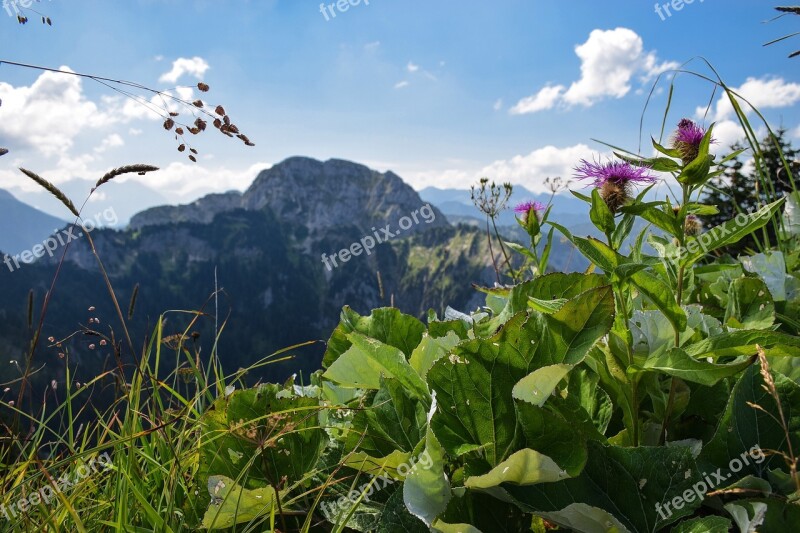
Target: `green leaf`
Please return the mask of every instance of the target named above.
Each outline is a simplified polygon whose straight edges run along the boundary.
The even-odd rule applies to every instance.
[[[503,488],[522,510],[538,514],[563,512],[571,510],[587,515],[591,508],[599,509],[613,516],[621,526],[632,532],[645,533],[654,533],[672,522],[690,514],[701,504],[695,500],[673,514],[662,518],[656,509],[656,504],[668,501],[666,494],[672,495],[681,493],[701,478],[690,451],[683,447],[645,447],[627,448],[602,445],[593,441],[588,441],[589,458],[584,469],[578,477],[566,479],[558,482],[519,487],[504,483]],[[568,507],[574,504],[584,504],[579,507]],[[586,519],[596,516],[593,511]]]
[[[397,348],[356,332],[347,335],[347,339],[350,343],[350,347],[338,358],[334,362],[322,376],[345,387],[372,389],[376,390],[380,388],[381,377],[394,377],[418,399],[424,400],[428,398],[428,392],[424,381],[408,362],[403,352]]]
[[[604,510],[581,503],[573,503],[560,511],[544,513],[540,513],[541,516],[557,524],[575,531],[579,531],[583,533],[629,533],[629,530],[612,514]]]
[[[800,191],[795,191],[789,194],[783,216],[784,228],[788,235],[796,237],[796,236],[800,236]]]
[[[592,189],[592,206],[590,210],[590,219],[597,228],[606,235],[610,235],[615,230],[615,224],[614,215],[606,203],[601,197],[598,189]]]
[[[736,243],[744,237],[766,225],[785,200],[781,199],[763,207],[756,212],[747,215],[741,214],[731,220],[713,228],[697,237],[690,237],[685,248],[680,254],[680,261],[682,265],[687,266],[694,263],[705,255],[719,248]]]
[[[741,278],[733,281],[730,288],[728,304],[724,321],[729,327],[740,329],[766,329],[772,326],[775,321],[775,307],[766,284],[761,279],[753,278]]]
[[[486,489],[499,486],[503,483],[512,483],[518,485],[528,485],[558,481],[567,477],[567,473],[562,469],[550,458],[531,449],[523,449],[514,453],[506,460],[500,463],[488,473],[484,475],[469,477],[465,482],[465,487],[473,489]]]
[[[741,532],[776,533],[784,533],[795,530],[800,522],[800,507],[795,503],[775,498],[740,500],[726,504],[725,509],[731,514]]]
[[[671,533],[728,533],[732,525],[731,521],[726,518],[719,516],[705,516],[684,521],[672,528]]]
[[[201,419],[200,460],[200,478],[209,475],[223,475],[236,480],[246,472],[244,487],[250,489],[261,488],[285,476],[290,483],[302,479],[316,464],[327,440],[325,432],[320,426],[318,414],[320,410],[318,400],[314,398],[294,396],[291,383],[285,387],[269,384],[252,389],[237,391],[228,396],[219,398]]]
[[[514,398],[525,401],[540,407],[544,404],[560,382],[574,367],[574,365],[557,364],[540,368],[525,377],[516,384],[513,389],[512,394]]]
[[[425,379],[428,371],[438,359],[445,356],[454,346],[461,342],[461,338],[453,331],[450,331],[444,336],[433,338],[426,333],[423,337],[420,343],[414,350],[409,361],[410,364],[421,378]]]
[[[334,331],[327,344],[327,348],[322,363],[324,368],[330,367],[336,359],[349,349],[351,345],[347,334],[357,332],[380,341],[401,350],[406,357],[410,357],[413,350],[419,343],[426,328],[417,318],[401,313],[397,308],[382,308],[373,310],[369,317],[362,317],[348,306],[342,310],[340,323]]]
[[[755,356],[725,364],[714,364],[703,360],[699,360],[689,356],[685,351],[679,348],[673,348],[655,357],[648,358],[642,365],[642,369],[666,374],[688,381],[708,386],[713,386],[722,379],[736,375],[753,363]]]
[[[403,496],[406,507],[412,515],[416,516],[430,526],[446,509],[449,502],[452,497],[451,487],[444,470],[445,464],[445,452],[430,429],[426,433],[426,445],[421,457],[415,464],[405,480],[403,486]]]
[[[567,299],[542,300],[534,297],[529,297],[529,307],[532,309],[541,313],[551,314],[561,309],[568,301]]]
[[[782,333],[766,330],[737,330],[710,337],[685,347],[688,354],[696,358],[716,358],[728,356],[751,356],[757,352],[757,345],[768,349],[769,355],[780,356],[800,356],[800,338]]]
[[[649,298],[653,303],[668,319],[676,331],[683,332],[687,327],[687,317],[681,306],[676,302],[674,294],[670,287],[659,277],[647,271],[640,271],[633,274],[630,279],[639,291]]]
[[[710,168],[714,158],[709,153],[714,125],[713,123],[706,132],[700,144],[697,157],[683,168],[683,170],[677,179],[681,183],[689,185],[699,185],[705,182],[709,179]]]
[[[449,357],[438,360],[428,373],[428,383],[436,395],[438,407],[430,423],[439,441],[450,454],[458,456],[471,451],[482,449],[490,466],[495,466],[511,453],[516,438],[517,428],[512,393],[514,386],[532,371],[545,366],[560,364],[575,364],[583,359],[594,344],[610,330],[614,317],[614,301],[610,287],[604,286],[584,292],[572,299],[554,314],[532,317],[526,321],[523,313],[518,314],[506,323],[493,337],[477,339],[457,345]]]
[[[427,420],[427,415],[424,404],[412,398],[409,391],[396,379],[383,378],[380,389],[373,399],[370,407],[358,411],[353,418],[352,427],[347,436],[345,451],[356,450],[366,453],[373,458],[383,458],[396,451],[412,453],[423,437]]]
[[[766,450],[788,451],[785,431],[779,422],[780,415],[775,401],[764,388],[764,381],[760,371],[760,365],[755,364],[745,371],[733,389],[725,411],[719,422],[716,434],[704,448],[698,460],[704,471],[711,472],[718,468],[722,476],[730,483],[750,475],[765,478],[770,468],[789,472],[783,458],[776,454],[766,455]],[[800,449],[800,386],[780,374],[774,374],[774,381],[781,403],[793,449]],[[750,404],[758,404],[762,409],[755,409]]]
[[[377,533],[428,533],[429,529],[424,523],[410,513],[405,506],[402,490],[396,490],[388,500],[381,515],[379,524],[375,531]]]
[[[658,143],[655,139],[651,137],[652,143],[654,148],[661,153],[670,157],[680,159],[681,157],[681,153],[679,150],[667,148]]]
[[[253,490],[243,489],[233,480],[224,476],[210,476],[207,485],[211,501],[202,521],[202,527],[206,529],[226,529],[241,523],[250,522],[260,517],[271,513],[272,509],[276,502],[275,491],[271,486]]]
[[[623,207],[619,210],[624,213],[636,215],[651,223],[671,236],[676,236],[682,231],[675,216],[671,213],[665,212],[662,208],[665,202],[651,202],[649,203],[638,203]]]
[[[759,276],[765,282],[774,301],[780,302],[787,300],[787,281],[792,278],[786,274],[786,265],[784,257],[781,252],[773,251],[769,251],[771,252],[755,254],[751,256],[740,256],[739,259],[744,269]]]
[[[589,415],[580,404],[578,398],[570,397],[552,396],[543,408],[523,401],[516,402],[517,411],[526,446],[552,459],[568,475],[577,476],[584,467],[588,454],[586,441],[590,440],[605,441],[604,437],[596,429]]]

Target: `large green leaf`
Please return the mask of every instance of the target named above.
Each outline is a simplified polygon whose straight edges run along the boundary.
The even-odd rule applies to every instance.
[[[301,480],[316,464],[326,441],[325,431],[320,427],[318,415],[320,409],[317,399],[294,395],[291,383],[286,387],[268,384],[252,389],[238,391],[217,400],[201,419],[202,430],[200,446],[200,475],[223,475],[236,480],[246,488],[253,489],[277,483],[285,476],[290,483]]]
[[[671,533],[729,533],[732,524],[731,521],[726,518],[719,516],[708,516],[687,520],[682,522],[671,529]]]
[[[554,461],[567,475],[574,476],[579,474],[587,459],[587,440],[605,441],[604,437],[599,433],[590,416],[581,406],[577,397],[568,396],[564,398],[555,395],[543,406],[521,401],[516,402],[517,410],[525,445],[529,448],[545,455]]]
[[[445,456],[444,451],[430,428],[426,435],[426,444],[425,449],[420,458],[414,465],[403,484],[403,497],[406,507],[410,513],[422,520],[429,526],[445,511],[452,496],[450,484],[445,472]]]
[[[781,356],[800,356],[800,338],[768,330],[738,330],[709,337],[696,343],[686,346],[685,349],[690,356],[697,358],[717,358],[727,356],[750,356],[756,353],[758,346],[769,349],[770,355]]]
[[[425,326],[417,318],[401,313],[397,308],[382,308],[373,310],[369,317],[363,317],[354,311],[347,305],[341,313],[340,323],[331,336],[327,344],[327,348],[322,363],[324,368],[328,368],[346,351],[350,348],[351,342],[348,337],[349,333],[357,332],[400,350],[408,358],[419,343],[425,330]]]
[[[729,298],[725,318],[725,324],[731,327],[739,329],[767,329],[775,322],[775,307],[771,296],[766,284],[761,279],[753,278],[741,278],[733,281],[729,291]]]
[[[466,488],[479,489],[486,489],[499,486],[504,483],[510,483],[518,485],[528,485],[558,481],[568,477],[568,473],[550,458],[536,451],[526,448],[513,453],[509,458],[499,464],[489,472],[483,475],[469,477],[465,482]]]
[[[242,523],[250,522],[262,516],[270,514],[276,502],[275,491],[271,486],[253,490],[243,489],[233,480],[224,476],[210,476],[207,483],[211,501],[202,522],[202,529],[226,529]]]
[[[427,414],[423,403],[411,398],[399,380],[392,378],[384,378],[381,383],[381,388],[374,397],[370,407],[358,411],[352,420],[352,427],[347,436],[346,443],[346,451],[357,450],[377,459],[386,457],[395,452],[412,452],[421,440],[424,434]]]
[[[705,471],[712,472],[717,468],[729,483],[749,475],[765,478],[769,469],[786,470],[785,462],[778,455],[766,455],[762,450],[781,450],[788,453],[785,431],[779,422],[779,414],[775,400],[763,389],[764,381],[760,371],[760,365],[756,364],[745,371],[734,388],[724,414],[720,420],[715,436],[704,448],[698,460]],[[780,374],[775,374],[774,378],[794,450],[800,449],[800,386]],[[762,409],[756,409],[751,405],[759,405]]]
[[[644,370],[654,371],[680,378],[684,380],[708,386],[713,386],[721,380],[738,374],[753,363],[756,356],[754,355],[749,358],[739,358],[732,362],[724,364],[716,364],[692,357],[684,350],[679,348],[672,348],[646,360],[642,366]]]
[[[513,387],[529,373],[541,367],[559,364],[574,364],[582,360],[588,351],[610,328],[613,321],[614,302],[610,287],[601,287],[587,291],[572,299],[553,315],[533,316],[527,320],[523,312],[509,320],[494,337],[476,339],[456,346],[449,357],[438,360],[428,373],[428,383],[437,396],[438,408],[432,419],[432,427],[442,445],[450,454],[459,455],[478,449],[482,449],[490,466],[495,466],[512,452],[517,434],[517,426],[512,395]]]
[[[800,522],[800,506],[796,503],[774,498],[740,500],[726,504],[725,508],[732,516],[741,532],[776,533],[786,533],[796,531]]]
[[[428,396],[427,386],[424,381],[409,363],[401,350],[395,347],[356,332],[347,335],[350,346],[339,358],[334,361],[323,375],[324,378],[331,380],[345,387],[369,389],[376,390],[380,388],[381,377],[392,377],[398,380],[416,399],[425,400]]]
[[[443,357],[456,345],[461,342],[461,338],[453,331],[449,331],[446,335],[439,337],[432,337],[426,333],[423,337],[419,345],[413,351],[409,361],[410,364],[422,379],[425,379],[428,371],[438,359]]]
[[[506,492],[524,511],[556,517],[556,513],[570,512],[569,516],[571,523],[593,523],[599,514],[595,509],[599,509],[612,516],[629,531],[639,533],[654,533],[672,522],[690,514],[700,505],[697,500],[684,506],[669,516],[659,514],[655,504],[663,504],[668,501],[666,494],[678,494],[688,489],[701,478],[690,451],[683,447],[648,447],[626,448],[602,445],[589,440],[589,459],[580,476],[557,482],[526,486],[502,485]]]
[[[673,326],[676,331],[683,332],[687,326],[687,321],[686,314],[676,300],[672,289],[659,277],[647,271],[638,271],[630,277],[631,281],[636,287],[641,292],[650,299],[653,303],[667,318]]]

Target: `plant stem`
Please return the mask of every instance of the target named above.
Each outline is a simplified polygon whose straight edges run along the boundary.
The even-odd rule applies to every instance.
[[[497,283],[500,284],[501,282],[499,271],[494,253],[491,239],[491,235],[489,225],[489,218],[487,214],[486,228],[487,230],[487,238],[490,254],[496,275]]]
[[[672,412],[676,393],[677,383],[676,378],[672,376],[671,380],[670,389],[659,438],[659,443],[662,444],[666,441],[668,425]],[[685,265],[680,265],[678,271],[676,293],[676,302],[679,308],[682,306],[684,280],[685,274]],[[681,247],[685,245],[686,236],[685,229],[685,216],[679,222],[680,231],[677,238]],[[682,183],[682,209],[688,204],[690,196],[690,186]],[[676,326],[675,329],[674,343],[676,348],[680,348],[680,337],[681,333]]]
[[[507,253],[503,244],[502,238],[500,237],[498,229],[496,225],[495,218],[491,216],[492,225],[494,229],[497,238],[500,244],[500,247],[504,257],[511,276],[515,283],[518,281],[516,274],[512,265],[511,264],[510,259]]]

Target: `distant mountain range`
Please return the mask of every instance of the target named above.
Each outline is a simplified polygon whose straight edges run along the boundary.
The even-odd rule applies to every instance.
[[[65,226],[68,222],[42,212],[16,199],[12,194],[0,189],[0,225],[5,231],[0,232],[0,251],[7,254],[14,255],[30,249],[55,231]]]
[[[361,313],[390,304],[421,318],[431,309],[441,316],[448,305],[462,310],[478,308],[485,300],[470,284],[491,285],[495,279],[484,233],[474,227],[451,225],[441,211],[426,204],[413,189],[392,172],[380,173],[361,165],[341,160],[320,161],[296,156],[260,173],[246,192],[209,195],[188,205],[155,207],[133,216],[129,228],[95,230],[91,235],[124,309],[138,285],[138,296],[130,329],[137,345],[149,336],[160,314],[169,309],[202,310],[206,314],[194,324],[195,315],[173,312],[166,315],[165,335],[180,334],[192,325],[206,354],[213,346],[215,322],[225,329],[218,347],[228,372],[249,365],[278,349],[304,341],[326,339],[337,323],[342,306],[349,305]],[[65,338],[95,317],[119,334],[121,330],[86,237],[72,242],[49,306],[43,337]],[[29,289],[34,290],[35,318],[53,277],[57,260],[46,257],[35,264],[25,266],[14,272],[0,271],[0,352],[18,361],[30,339],[25,310]],[[90,350],[97,337],[78,335],[65,344],[82,381],[115,364],[109,347]],[[258,377],[278,379],[295,372],[309,372],[318,368],[321,344],[312,349],[297,351],[299,359],[279,365],[268,365]],[[64,361],[56,357],[59,350],[42,348],[35,363],[46,365],[34,378],[48,384],[51,375],[64,375]],[[17,377],[14,365],[0,366],[0,379],[7,381]],[[220,289],[218,310],[212,305],[215,282]],[[104,187],[110,192],[117,184],[111,182]]]

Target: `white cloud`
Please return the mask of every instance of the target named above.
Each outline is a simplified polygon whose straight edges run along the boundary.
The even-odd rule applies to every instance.
[[[412,62],[410,60],[407,66],[407,70],[412,73],[418,71],[420,67]]]
[[[758,109],[789,107],[800,102],[800,84],[787,82],[782,78],[769,78],[765,77],[760,79],[750,77],[738,88],[731,89]],[[719,121],[729,117],[733,114],[733,108],[727,95],[723,94],[717,102],[715,120]],[[743,109],[747,105],[742,103]]]
[[[380,47],[380,41],[373,41],[375,42],[371,42],[364,45],[365,50],[369,51],[373,51]]]
[[[550,109],[556,105],[561,97],[565,89],[563,85],[551,86],[548,85],[542,89],[535,95],[524,98],[518,102],[515,106],[510,109],[510,114],[521,114],[534,113],[543,110]]]
[[[717,142],[711,150],[716,154],[727,155],[730,151],[730,147],[734,144],[745,139],[745,133],[741,126],[738,122],[730,120],[723,120],[714,126],[713,136]]]
[[[160,82],[173,83],[177,83],[180,78],[184,75],[190,75],[200,80],[202,80],[205,73],[210,67],[208,63],[201,57],[196,56],[192,58],[179,58],[173,62],[172,69],[168,72],[163,74],[159,79]]]
[[[502,109],[503,105],[503,99],[499,99],[497,100],[496,100],[493,106],[493,108],[495,111],[499,111]]]
[[[225,192],[233,189],[242,191],[250,185],[260,171],[270,168],[273,164],[260,162],[251,165],[243,169],[235,169],[224,167],[209,167],[202,164],[184,163],[186,162],[173,162],[156,172],[148,173],[144,176],[132,175],[119,177],[120,182],[133,179],[179,202],[191,201],[203,195],[213,192]]]
[[[574,173],[574,168],[581,159],[589,159],[598,158],[601,154],[584,144],[560,148],[552,145],[537,149],[526,155],[518,155],[510,159],[497,161],[485,167],[478,174],[499,182],[508,182],[522,185],[534,192],[545,192],[544,178],[549,177],[561,177],[569,180]]]
[[[132,136],[138,136],[142,134],[143,132],[143,130],[136,128],[130,128],[128,133]]]
[[[396,83],[394,87],[396,89],[401,89],[409,86],[410,84],[408,81],[404,80],[403,81]]]
[[[0,82],[0,99],[4,103],[0,110],[0,136],[4,137],[12,143],[31,146],[45,156],[63,155],[72,147],[76,138],[79,134],[88,130],[104,128],[118,121],[112,114],[99,109],[95,103],[87,100],[83,94],[82,82],[79,77],[53,72],[43,72],[32,85],[15,87],[7,83]],[[72,72],[66,66],[60,70]]]
[[[562,85],[548,85],[533,95],[522,99],[510,111],[515,114],[533,113],[552,108],[559,104],[568,107],[578,105],[589,107],[606,98],[622,98],[632,90],[632,82],[637,75],[641,82],[645,83],[660,73],[678,66],[675,62],[659,62],[655,52],[645,52],[642,38],[635,31],[625,28],[617,28],[613,30],[593,30],[585,43],[576,46],[575,52],[581,61],[581,78],[573,83],[567,88]]]
[[[507,182],[524,186],[534,192],[548,192],[543,180],[548,177],[561,177],[570,180],[574,172],[574,167],[583,159],[591,159],[607,156],[611,154],[599,153],[583,143],[561,148],[554,146],[547,146],[537,149],[526,155],[518,155],[506,160],[499,160],[482,167],[478,164],[462,162],[458,168],[418,171],[410,170],[402,172],[402,177],[415,188],[419,189],[429,186],[445,188],[467,189],[482,177],[487,177],[497,182]]]
[[[99,146],[95,147],[94,150],[97,153],[102,153],[108,150],[108,149],[122,146],[125,144],[123,138],[119,134],[113,133],[115,134],[111,134],[104,139]]]

